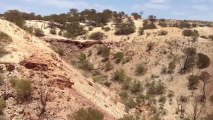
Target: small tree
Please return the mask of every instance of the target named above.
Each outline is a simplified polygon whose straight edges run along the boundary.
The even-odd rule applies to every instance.
[[[85,109],[82,108],[75,112],[70,116],[69,115],[68,120],[103,120],[104,118],[104,114],[100,112],[100,111],[90,107]]]
[[[10,10],[4,13],[4,15],[5,19],[16,24],[18,26],[22,28],[23,28],[25,21],[23,15],[20,11],[16,10]]]
[[[150,15],[148,18],[149,21],[153,23],[157,21],[157,17],[153,15]]]

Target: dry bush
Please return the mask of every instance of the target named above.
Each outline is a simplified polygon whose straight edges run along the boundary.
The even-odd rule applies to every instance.
[[[191,75],[188,77],[189,85],[188,83],[188,87],[190,90],[194,90],[198,88],[197,87],[199,83],[199,76]]]
[[[110,48],[106,46],[99,46],[97,49],[97,54],[102,56],[104,58],[109,58],[110,54]]]
[[[146,74],[147,70],[147,68],[144,64],[140,63],[142,64],[137,64],[136,67],[135,74],[140,76]]]
[[[168,34],[169,33],[165,30],[162,30],[158,32],[159,37],[160,36],[164,36]]]
[[[4,99],[0,98],[0,115],[4,114],[3,113],[4,108],[6,107],[6,103],[5,103]]]
[[[144,35],[144,29],[140,27],[138,30],[138,34],[140,35]]]
[[[102,27],[101,29],[105,31],[106,32],[107,32],[111,30],[110,27]]]
[[[202,69],[207,68],[210,64],[210,58],[206,55],[202,53],[198,53],[197,67],[200,69]]]
[[[123,52],[118,52],[114,54],[114,58],[117,64],[118,63],[119,63],[123,60],[124,56]]]
[[[119,82],[123,82],[126,78],[126,74],[124,70],[123,69],[119,69],[115,71],[113,76],[113,80]]]
[[[34,35],[37,37],[41,37],[45,36],[44,32],[40,29],[38,27],[36,30],[35,28]]]
[[[56,35],[57,33],[56,28],[51,28],[50,30],[50,34]]]

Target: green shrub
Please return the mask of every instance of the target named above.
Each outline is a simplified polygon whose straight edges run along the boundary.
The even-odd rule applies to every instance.
[[[97,49],[97,54],[102,56],[104,58],[109,58],[110,54],[110,48],[106,46],[99,46]]]
[[[41,29],[37,28],[36,30],[35,28],[35,33],[34,33],[36,37],[42,37],[46,35],[44,33]]]
[[[116,63],[119,63],[123,60],[124,56],[123,52],[118,52],[114,54],[114,56]]]
[[[14,80],[15,84],[14,82],[15,85],[14,85],[17,95],[17,99],[21,101],[22,102],[26,101],[27,100],[31,97],[32,91],[31,81],[22,79],[18,80],[17,78],[15,82]]]
[[[56,32],[56,28],[51,28],[50,30],[50,34],[56,35],[57,31]]]
[[[89,37],[89,39],[98,40],[102,40],[104,37],[105,36],[104,33],[100,32],[96,32],[92,33]]]
[[[68,120],[103,120],[104,118],[104,114],[100,112],[100,111],[90,107],[85,109],[82,108],[75,112],[70,116],[69,115]]]
[[[199,83],[199,76],[192,75],[191,74],[188,78],[189,83],[188,86],[190,90],[194,90],[198,88],[197,87]]]
[[[160,36],[164,36],[168,34],[169,33],[165,30],[162,30],[158,32],[159,37]]]
[[[208,38],[212,40],[213,40],[213,35],[209,35]]]
[[[3,111],[6,106],[6,105],[5,101],[1,98],[0,99],[0,115],[3,114]]]
[[[118,119],[120,120],[138,120],[132,115],[124,115],[123,118]]]
[[[146,74],[147,70],[147,66],[146,68],[144,64],[143,66],[142,62],[141,64],[137,64],[136,67],[135,74],[141,76],[139,75],[143,75]]]
[[[113,79],[114,80],[119,82],[123,82],[125,80],[126,76],[126,74],[124,70],[122,69],[118,69],[118,70],[114,72]]]

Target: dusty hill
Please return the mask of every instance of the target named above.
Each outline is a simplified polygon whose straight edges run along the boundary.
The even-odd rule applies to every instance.
[[[5,75],[5,87],[0,87],[2,96],[6,88],[6,96],[8,96],[6,100],[6,107],[4,111],[6,118],[11,119],[19,120],[28,119],[34,120],[39,119],[66,119],[67,115],[83,107],[92,107],[96,108],[104,113],[106,120],[115,119],[121,117],[125,114],[124,110],[124,106],[118,102],[114,102],[117,98],[115,93],[111,92],[107,89],[100,86],[99,84],[91,82],[90,79],[83,76],[71,66],[61,59],[54,51],[49,48],[49,44],[31,35],[18,27],[12,23],[5,20],[0,20],[0,31],[1,31],[9,35],[12,39],[12,43],[6,46],[6,50],[10,52],[1,58],[0,63],[5,70],[4,77]],[[16,77],[20,79],[26,79],[31,81],[33,88],[33,93],[30,102],[26,102],[19,104],[15,101],[16,97],[14,94],[14,89],[10,83],[10,77]],[[42,108],[42,101],[45,96],[47,97],[46,102],[45,112],[41,114]],[[43,96],[40,94],[43,93]]]

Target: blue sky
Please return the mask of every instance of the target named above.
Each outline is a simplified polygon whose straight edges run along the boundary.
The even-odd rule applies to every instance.
[[[16,9],[27,12],[34,12],[40,14],[45,15],[53,13],[57,13],[68,12],[70,8],[76,8],[80,10],[82,10],[86,8],[88,9],[92,8],[97,10],[100,11],[104,9],[110,9],[118,11],[123,11],[127,13],[137,12],[144,11],[144,17],[145,17],[151,14],[155,15],[159,18],[185,19],[202,20],[206,20],[213,21],[213,0],[0,0],[0,13],[2,13],[10,9]]]

